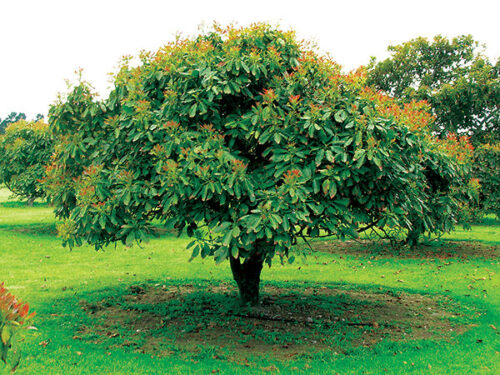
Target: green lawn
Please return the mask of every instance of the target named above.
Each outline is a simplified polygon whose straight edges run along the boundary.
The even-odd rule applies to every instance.
[[[327,243],[321,241],[290,265],[277,264],[263,271],[263,299],[268,305],[266,312],[294,318],[287,325],[269,316],[264,320],[248,318],[236,305],[236,294],[227,263],[216,266],[212,259],[188,261],[187,238],[166,234],[139,247],[126,248],[120,245],[97,252],[89,245],[71,250],[62,247],[55,233],[55,223],[51,208],[41,203],[29,208],[18,202],[7,200],[8,193],[0,188],[0,278],[13,293],[30,303],[38,314],[34,322],[39,331],[28,333],[21,345],[24,356],[18,374],[185,374],[308,373],[373,374],[384,373],[461,374],[498,374],[500,314],[499,262],[500,224],[494,221],[469,231],[460,230],[414,252],[386,249],[384,245]],[[327,324],[321,319],[327,316],[343,318]]]

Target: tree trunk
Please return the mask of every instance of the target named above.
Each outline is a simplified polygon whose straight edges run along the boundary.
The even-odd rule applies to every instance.
[[[27,201],[27,206],[29,207],[33,207],[34,203],[34,202],[36,198],[32,197],[29,197]]]
[[[240,295],[241,304],[244,306],[256,306],[259,302],[259,292],[260,276],[263,266],[263,257],[259,254],[253,254],[242,262],[239,258],[230,257],[231,271],[232,269],[233,276],[238,286]]]
[[[417,219],[412,221],[412,229],[409,230],[407,235],[406,242],[411,248],[415,248],[419,243],[419,239],[422,233],[424,233],[425,228],[424,227],[423,222],[419,219]]]
[[[411,248],[415,248],[418,244],[419,243],[420,231],[416,229],[414,229],[409,231],[406,240],[406,244],[408,244]]]

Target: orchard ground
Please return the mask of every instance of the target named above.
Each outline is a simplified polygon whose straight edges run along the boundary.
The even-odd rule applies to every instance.
[[[500,288],[499,281],[500,222],[492,217],[469,231],[459,230],[413,250],[397,249],[365,239],[359,242],[319,241],[312,243],[312,250],[302,244],[304,255],[291,264],[281,265],[277,263],[263,271],[262,306],[251,310],[240,309],[237,291],[227,262],[216,267],[212,259],[188,261],[190,254],[185,248],[190,239],[159,229],[159,237],[139,247],[113,246],[97,253],[89,245],[70,250],[61,246],[51,208],[40,202],[29,208],[23,203],[8,199],[9,192],[0,188],[0,279],[18,297],[29,302],[38,314],[34,323],[38,330],[26,334],[21,344],[23,358],[18,374],[190,374],[305,373],[376,374],[380,373],[493,374],[499,371]]]

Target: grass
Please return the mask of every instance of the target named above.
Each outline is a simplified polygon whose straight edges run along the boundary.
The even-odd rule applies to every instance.
[[[410,252],[405,249],[391,249],[383,244],[363,243],[315,242],[311,251],[291,265],[276,265],[263,271],[263,306],[256,311],[241,310],[237,305],[236,290],[227,264],[215,265],[211,259],[188,261],[187,238],[177,238],[168,232],[140,247],[126,248],[120,245],[98,252],[88,245],[72,250],[63,248],[55,234],[55,223],[51,208],[41,202],[28,209],[22,202],[7,200],[8,193],[0,188],[0,278],[14,294],[31,303],[38,314],[34,322],[39,331],[27,335],[21,344],[23,358],[18,374],[168,374],[327,373],[376,374],[380,373],[489,374],[498,373],[499,356],[498,337],[500,299],[498,254],[500,243],[500,224],[494,221],[473,227],[472,231],[457,231]]]

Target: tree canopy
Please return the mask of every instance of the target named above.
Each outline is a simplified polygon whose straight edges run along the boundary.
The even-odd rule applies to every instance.
[[[478,146],[475,150],[474,155],[473,174],[480,185],[480,195],[479,199],[480,207],[483,211],[483,212],[495,214],[500,219],[500,143],[497,142],[493,144],[487,143]]]
[[[138,67],[126,59],[115,77],[114,88],[107,99],[97,100],[88,84],[82,83],[50,109],[49,122],[58,142],[53,161],[47,168],[46,187],[59,217],[66,219],[59,230],[66,243],[73,245],[87,241],[99,248],[117,240],[127,244],[146,239],[155,221],[171,225],[193,237],[192,256],[213,256],[217,263],[229,259],[243,303],[257,303],[260,274],[264,262],[271,264],[274,257],[293,261],[292,247],[302,238],[335,235],[341,238],[352,237],[369,228],[412,228],[411,216],[420,216],[426,231],[442,230],[433,220],[428,200],[438,192],[445,196],[459,174],[459,163],[449,156],[455,145],[435,140],[427,130],[433,121],[426,104],[413,102],[400,106],[391,98],[366,87],[364,71],[344,75],[337,64],[296,40],[293,32],[285,32],[260,24],[247,28],[218,28],[194,38],[179,39],[154,53],[143,53]],[[436,180],[443,183],[432,190],[429,185],[428,169],[431,164],[435,166]],[[454,202],[452,198],[443,208],[442,214],[452,222]]]
[[[423,36],[395,46],[389,46],[390,57],[378,63],[373,57],[368,70],[368,84],[406,102],[413,100],[428,100],[436,119],[433,130],[442,137],[450,133],[460,133],[470,136],[473,143],[483,142],[489,139],[498,141],[500,132],[500,117],[499,113],[500,93],[500,58],[494,65],[481,52],[479,45],[470,35],[459,36],[450,40],[438,34],[431,42]]]
[[[12,123],[16,122],[20,120],[26,120],[26,115],[23,113],[11,112],[8,116],[3,119],[3,121],[0,117],[0,134],[4,133],[7,126]]]
[[[17,122],[21,120],[26,120],[27,116],[23,113],[11,112],[8,116],[3,119],[3,121],[0,117],[0,134],[4,133],[6,128],[9,124]],[[43,120],[44,116],[41,114],[37,114],[34,121],[37,122],[35,121]]]
[[[45,167],[50,161],[50,157],[53,151],[53,141],[49,131],[48,125],[41,120],[28,122],[23,119],[8,125],[3,135],[0,135],[0,183],[4,183],[11,192],[20,197],[26,198],[31,202],[36,198],[43,197],[45,193],[42,186],[39,181],[45,176]]]

